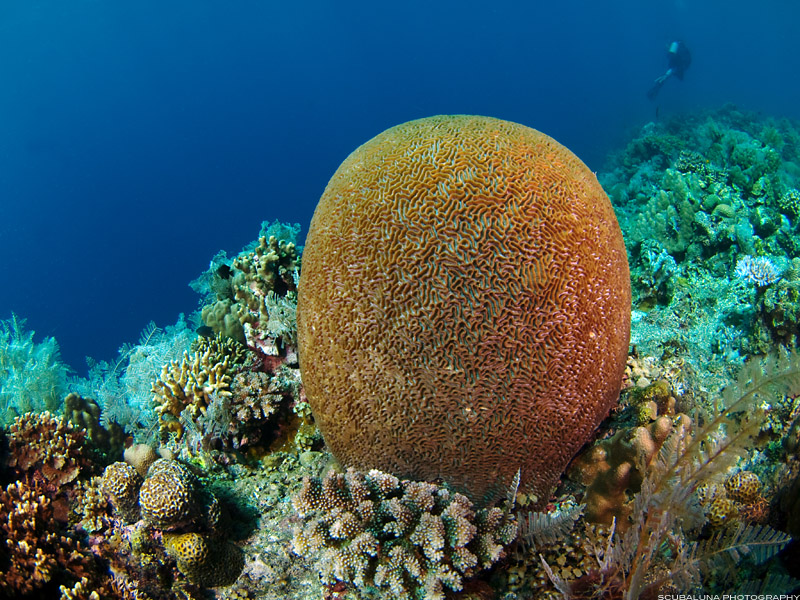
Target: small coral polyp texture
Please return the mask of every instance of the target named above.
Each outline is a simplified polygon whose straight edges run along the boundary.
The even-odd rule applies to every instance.
[[[168,553],[176,558],[178,568],[187,578],[191,582],[204,587],[215,587],[231,585],[235,582],[244,565],[244,555],[238,547],[224,540],[214,539],[207,535],[190,532],[181,534],[165,534],[165,545]]]
[[[630,324],[630,285],[626,249],[611,205],[593,173],[570,151],[546,135],[519,124],[479,116],[437,116],[406,123],[387,130],[354,151],[333,175],[316,209],[305,244],[297,313],[300,363],[304,385],[316,421],[329,448],[344,465],[364,471],[374,468],[419,481],[440,478],[479,502],[498,497],[521,469],[521,490],[544,504],[569,461],[617,401],[628,348]]]
[[[463,580],[490,566],[505,555],[504,547],[517,536],[517,524],[514,518],[499,508],[476,510],[467,497],[431,483],[402,480],[376,469],[365,474],[349,469],[344,475],[330,470],[324,479],[305,478],[301,492],[294,500],[294,506],[305,522],[305,527],[296,529],[293,542],[294,551],[301,556],[316,558],[322,582],[330,585],[340,581],[353,584],[362,591],[376,591],[401,600],[417,599],[436,600],[445,598],[445,589],[460,591],[463,586]]]
[[[152,464],[139,490],[139,503],[142,516],[148,524],[166,530],[178,529],[194,523],[206,521],[207,526],[214,528],[218,519],[219,507],[215,497],[204,492],[197,480],[188,469],[175,460],[159,459]]]

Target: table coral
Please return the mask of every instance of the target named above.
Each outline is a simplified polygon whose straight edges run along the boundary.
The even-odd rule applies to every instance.
[[[445,588],[456,591],[462,589],[463,580],[492,565],[505,554],[504,547],[516,538],[517,525],[513,517],[498,508],[476,510],[466,497],[430,483],[400,480],[392,475],[375,470],[365,474],[349,469],[344,475],[330,470],[324,479],[305,478],[302,489],[292,502],[305,523],[305,527],[296,529],[293,542],[294,551],[300,555],[316,557],[323,583],[333,584],[337,581],[351,583],[362,589],[376,588],[399,599],[424,597],[429,600],[443,599]]]
[[[593,174],[568,150],[540,132],[498,119],[469,116],[438,116],[393,127],[355,150],[332,177],[315,211],[304,251],[297,313],[300,359],[304,385],[317,423],[331,451],[344,465],[363,470],[375,468],[413,479],[442,479],[481,503],[506,491],[518,469],[523,473],[520,489],[546,502],[563,469],[617,400],[626,358],[630,325],[630,284],[625,247],[611,205]]]

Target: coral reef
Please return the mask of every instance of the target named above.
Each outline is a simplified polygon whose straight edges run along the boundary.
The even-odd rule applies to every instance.
[[[13,469],[21,477],[34,471],[40,473],[45,480],[55,486],[60,487],[73,481],[82,473],[86,474],[90,471],[92,464],[84,448],[85,431],[75,429],[62,417],[56,417],[47,412],[37,414],[29,413],[16,418],[8,428],[9,453],[4,463]]]
[[[763,361],[752,360],[742,369],[735,385],[727,387],[710,412],[695,416],[691,430],[679,428],[667,435],[655,459],[648,466],[635,497],[627,526],[622,530],[613,522],[607,540],[595,546],[594,553],[598,558],[598,567],[576,579],[562,577],[544,560],[543,567],[554,586],[567,598],[649,598],[661,594],[699,590],[704,583],[717,588],[735,582],[747,586],[746,577],[764,578],[758,569],[791,541],[790,536],[765,525],[756,524],[760,501],[760,486],[752,473],[741,471],[729,474],[731,466],[750,455],[754,440],[763,426],[765,407],[779,395],[800,393],[800,354],[772,356]],[[788,593],[799,583],[789,578],[771,582],[770,592]],[[737,506],[754,508],[752,522],[743,522]],[[726,485],[711,486],[724,476]],[[733,497],[721,496],[730,492]]]
[[[76,540],[64,534],[61,524],[57,518],[56,509],[44,489],[36,484],[30,485],[19,481],[0,491],[0,533],[4,550],[0,552],[4,559],[0,568],[0,589],[14,597],[30,593],[54,581],[64,580],[67,576],[79,579],[94,571],[94,562],[91,553]]]
[[[395,126],[358,148],[336,171],[316,209],[305,245],[297,317],[303,382],[316,421],[330,450],[344,465],[363,470],[375,468],[413,479],[441,478],[478,502],[501,494],[521,468],[521,489],[546,502],[565,466],[617,400],[627,352],[630,320],[629,273],[624,245],[611,206],[592,173],[567,149],[535,130],[496,119],[468,116],[439,116]]]
[[[295,531],[293,546],[298,555],[316,557],[323,583],[333,585],[338,581],[353,584],[364,592],[390,594],[397,599],[425,598],[429,600],[444,599],[445,589],[462,590],[463,580],[492,565],[505,555],[504,547],[516,538],[517,525],[512,516],[497,508],[476,510],[466,497],[430,483],[406,481],[376,470],[363,474],[349,468],[345,475],[330,470],[323,479],[304,478],[302,489],[293,502],[306,527]]]
[[[101,488],[109,497],[118,515],[135,528],[145,526],[142,532],[159,531],[158,537],[141,532],[148,540],[147,544],[158,546],[157,538],[164,540],[162,550],[176,561],[177,567],[189,583],[202,587],[230,586],[242,571],[244,560],[242,550],[223,537],[221,529],[222,513],[219,501],[188,469],[173,459],[159,459],[151,464],[144,480],[132,465],[120,462],[107,466],[103,478]],[[133,553],[139,544],[132,541]],[[84,509],[84,513],[93,511]]]
[[[352,312],[337,311],[327,324],[296,304],[300,265],[299,226],[263,223],[258,239],[230,258],[221,251],[193,287],[203,295],[199,311],[163,330],[152,323],[111,362],[89,361],[89,378],[68,380],[52,337],[37,342],[17,316],[0,323],[0,598],[294,600],[347,598],[580,599],[653,599],[659,594],[797,594],[800,585],[800,356],[792,350],[800,334],[800,125],[725,109],[646,124],[600,176],[615,206],[628,244],[634,304],[632,346],[623,372],[620,399],[598,427],[581,425],[601,416],[591,398],[594,376],[582,364],[545,362],[570,315],[585,300],[561,267],[575,221],[561,219],[559,189],[579,208],[608,214],[589,173],[575,185],[557,174],[581,165],[546,137],[525,157],[503,145],[517,126],[485,119],[496,153],[475,165],[463,160],[472,138],[463,131],[440,145],[419,143],[403,155],[372,151],[381,140],[402,138],[403,127],[384,133],[350,158],[328,187],[349,203],[319,251],[319,225],[312,227],[306,274],[326,264],[330,298],[351,301]],[[321,368],[353,385],[333,389],[328,421],[375,455],[390,445],[410,464],[428,463],[432,469],[414,482],[402,472],[341,470],[320,436],[299,373],[296,310],[307,327],[334,344],[321,353]],[[515,453],[525,436],[537,443],[590,442],[551,495]],[[605,370],[616,373],[603,328],[585,325],[577,344],[608,355]],[[540,445],[536,456],[557,480],[570,449],[549,457]],[[533,414],[539,376],[550,381],[550,412]],[[390,159],[385,181],[364,179],[382,156]],[[506,453],[499,462],[466,460],[463,453],[482,451]],[[363,158],[354,180],[362,187],[346,188],[343,168]],[[438,475],[441,457],[458,473],[450,484]],[[466,495],[478,469],[486,494]],[[441,117],[404,127],[435,122],[443,136],[453,120]],[[366,348],[354,342],[372,334],[384,344]],[[525,300],[535,292],[552,304],[543,307]],[[373,405],[375,387],[394,400]],[[764,352],[768,358],[749,362],[734,376],[747,356]],[[429,411],[441,398],[452,400],[440,413]],[[519,317],[503,302],[516,297]],[[403,186],[389,193],[399,169]],[[606,311],[596,300],[586,313]],[[360,202],[374,191],[381,202]],[[538,318],[544,307],[562,311]],[[503,491],[505,504],[491,503]]]
[[[768,353],[775,343],[794,345],[798,342],[800,305],[797,282],[791,281],[791,261],[800,254],[797,203],[800,173],[793,165],[797,158],[798,126],[793,123],[741,112],[731,107],[646,124],[622,152],[612,157],[605,172],[599,178],[616,208],[630,254],[634,309],[632,340],[645,354],[679,353],[695,364],[735,370],[734,360],[742,356]]]

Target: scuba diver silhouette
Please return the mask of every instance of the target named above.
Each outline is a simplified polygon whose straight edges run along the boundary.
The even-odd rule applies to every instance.
[[[670,44],[668,51],[668,71],[656,79],[653,86],[648,90],[647,96],[650,100],[654,99],[665,82],[673,75],[682,80],[685,72],[691,64],[691,53],[683,42],[675,41]]]

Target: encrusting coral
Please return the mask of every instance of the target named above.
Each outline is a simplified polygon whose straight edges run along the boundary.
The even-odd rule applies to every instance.
[[[598,442],[577,457],[570,467],[570,476],[587,486],[582,502],[586,505],[584,512],[587,522],[610,525],[615,518],[618,529],[625,530],[632,510],[634,495],[640,490],[642,482],[647,473],[646,469],[658,455],[664,441],[671,435],[684,436],[691,428],[691,420],[684,414],[673,419],[667,416],[660,416],[651,424],[621,430],[609,439]]]
[[[353,584],[363,592],[388,593],[401,600],[417,599],[436,600],[445,598],[445,589],[457,591],[462,589],[464,580],[489,567],[506,554],[504,549],[517,535],[517,524],[513,517],[499,508],[476,510],[467,497],[431,483],[408,481],[374,469],[365,475],[349,468],[344,475],[330,470],[323,479],[305,477],[302,489],[292,502],[306,525],[295,530],[293,548],[298,555],[316,558],[322,582],[331,585],[339,581]]]
[[[315,211],[304,249],[297,315],[300,362],[305,389],[317,423],[331,452],[346,466],[362,470],[377,469],[420,480],[440,478],[480,503],[500,495],[521,469],[521,489],[544,504],[565,467],[617,400],[627,354],[630,325],[630,283],[625,247],[610,203],[591,171],[563,146],[531,128],[491,118],[471,116],[437,116],[392,127],[355,150],[333,175]]]

